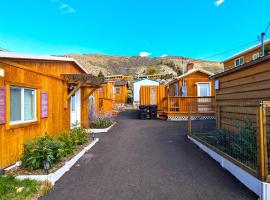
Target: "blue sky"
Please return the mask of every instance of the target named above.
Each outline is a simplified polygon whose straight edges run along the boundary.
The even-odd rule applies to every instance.
[[[240,50],[247,47],[242,45],[252,42],[255,44],[256,36],[265,29],[270,20],[269,10],[270,6],[270,0],[217,0],[97,0],[1,0],[0,25],[0,47],[23,53],[46,54],[87,53],[100,53],[112,55],[138,55],[142,52],[150,52],[152,57],[164,55],[178,55],[199,58],[208,58],[212,60],[222,60]],[[212,57],[213,54],[226,51],[228,52]],[[242,47],[233,51],[227,51],[240,46]]]

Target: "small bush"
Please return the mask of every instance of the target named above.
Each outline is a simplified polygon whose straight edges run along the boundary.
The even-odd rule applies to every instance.
[[[87,133],[85,129],[78,127],[76,127],[72,129],[70,135],[71,133],[71,137],[75,140],[77,145],[81,145],[86,143],[89,139],[89,135]]]
[[[69,132],[65,132],[67,133],[61,133],[58,138],[59,142],[60,140],[61,146],[61,153],[63,156],[64,157],[66,156],[74,153],[77,147],[77,143]]]
[[[90,127],[94,129],[102,129],[110,127],[113,123],[110,119],[97,119],[95,122],[91,123]]]
[[[211,137],[209,137],[205,138],[210,144],[216,147],[220,150],[252,167],[254,167],[257,162],[257,139],[256,135],[257,135],[256,129],[255,129],[250,121],[246,120],[243,124],[242,126],[238,125],[238,130],[240,130],[236,133],[232,133],[224,129],[217,129],[211,133]]]
[[[30,141],[24,144],[24,150],[22,158],[22,167],[28,170],[42,169],[44,160],[50,161],[51,165],[58,163],[65,157],[74,153],[78,149],[78,145],[82,145],[88,142],[89,137],[85,130],[81,128],[74,128],[70,131],[61,133],[57,138],[46,135]]]
[[[62,147],[60,142],[49,136],[45,135],[46,136],[43,136],[28,142],[28,143],[24,144],[24,151],[22,159],[22,166],[28,170],[32,170],[36,169],[43,168],[43,160],[47,160],[51,163],[55,163],[59,162],[62,158],[61,147]]]

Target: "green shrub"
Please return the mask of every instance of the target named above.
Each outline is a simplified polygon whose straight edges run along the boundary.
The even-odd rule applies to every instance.
[[[74,153],[77,149],[78,145],[81,145],[87,143],[89,139],[89,137],[85,130],[81,128],[74,128],[70,131],[61,133],[57,138],[46,135],[35,139],[28,142],[24,145],[24,149],[22,159],[22,167],[28,170],[43,169],[43,163],[45,160],[49,161],[52,165],[57,163],[61,161],[65,157]]]
[[[89,134],[87,134],[86,130],[82,128],[78,127],[74,127],[71,131],[71,133],[70,133],[72,138],[75,140],[77,145],[81,145],[87,143],[89,139]]]
[[[217,129],[210,134],[212,136],[207,138],[207,142],[216,147],[220,150],[237,159],[249,165],[251,164],[253,168],[254,166],[255,168],[254,164],[257,163],[257,134],[256,130],[253,126],[251,121],[245,120],[242,126],[238,125],[237,124],[239,132],[233,133],[232,133],[224,129]]]
[[[77,147],[77,141],[75,141],[71,134],[68,132],[64,132],[66,133],[61,133],[58,138],[58,139],[61,144],[61,153],[63,156],[64,157],[66,156],[74,153]]]
[[[62,159],[63,155],[61,151],[62,146],[60,142],[49,136],[45,135],[46,136],[43,136],[28,142],[24,145],[24,151],[22,159],[22,166],[28,170],[32,170],[36,169],[43,168],[43,161],[46,160],[50,162],[51,163],[56,163],[60,161]]]
[[[110,127],[113,123],[110,119],[98,119],[93,123],[91,123],[90,127],[94,129],[102,129]]]

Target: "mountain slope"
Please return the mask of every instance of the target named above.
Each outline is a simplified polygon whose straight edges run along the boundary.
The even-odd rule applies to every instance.
[[[149,73],[149,70],[153,69],[157,73],[165,75],[166,74],[170,74],[177,75],[177,73],[187,66],[188,63],[192,63],[195,68],[201,68],[209,71],[215,73],[219,72],[223,70],[223,64],[217,62],[201,60],[189,58],[178,56],[170,56],[162,58],[158,57],[154,58],[141,57],[135,56],[127,57],[129,56],[112,56],[97,54],[70,54],[64,56],[71,57],[75,59],[79,62],[92,74],[97,75],[101,71],[106,75],[114,75],[119,74],[130,75],[134,75],[138,74],[141,75]]]

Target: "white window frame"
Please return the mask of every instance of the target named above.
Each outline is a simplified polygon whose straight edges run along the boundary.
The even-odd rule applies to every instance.
[[[24,124],[27,123],[36,122],[37,120],[37,90],[35,88],[31,88],[15,86],[10,86],[10,90],[14,88],[15,89],[20,89],[21,95],[21,120],[13,121],[12,122],[10,118],[10,125]],[[24,90],[26,89],[35,91],[34,92],[34,119],[30,120],[24,120]],[[10,111],[11,113],[11,108]]]
[[[256,53],[252,55],[252,60],[256,60],[257,59],[260,57],[260,53]]]
[[[210,93],[209,97],[213,96],[212,95],[212,83],[210,82],[198,82],[196,83],[197,87],[197,96],[199,96],[199,84],[209,84],[209,95]]]
[[[234,60],[235,66],[236,67],[243,65],[245,62],[244,56],[240,57]],[[237,64],[237,61],[240,61],[242,58],[243,62],[242,63],[238,62],[241,64]]]

